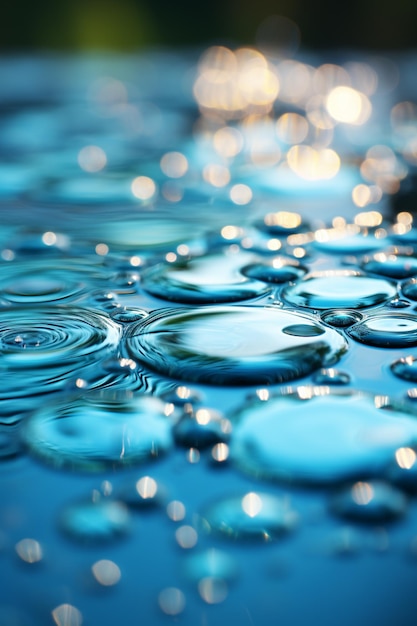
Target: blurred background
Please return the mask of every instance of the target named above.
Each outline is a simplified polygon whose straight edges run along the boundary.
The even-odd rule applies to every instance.
[[[292,0],[211,0],[205,3],[192,0],[92,0],[22,0],[4,3],[2,10],[0,45],[2,52],[41,50],[81,51],[98,49],[133,51],[146,46],[204,46],[211,43],[259,45],[259,39],[271,41],[282,36],[290,37],[292,46],[301,32],[301,46],[319,50],[332,48],[378,50],[401,50],[417,47],[417,0],[352,0],[348,2]],[[276,15],[287,17],[288,24],[273,20]],[[300,30],[287,28],[291,23],[296,24]]]

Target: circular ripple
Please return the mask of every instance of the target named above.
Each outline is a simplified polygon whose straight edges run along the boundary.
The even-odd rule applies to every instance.
[[[355,309],[377,305],[396,296],[396,287],[384,279],[369,278],[355,272],[334,272],[315,273],[297,283],[284,289],[283,296],[287,301],[294,305],[316,309],[341,308],[351,308]]]
[[[126,348],[132,358],[142,362],[156,372],[178,379],[220,385],[251,385],[283,382],[301,377],[334,361],[347,349],[347,344],[338,332],[323,325],[306,315],[274,308],[221,306],[207,308],[167,310],[153,314],[141,322],[128,326],[126,334]]]
[[[289,506],[286,500],[270,494],[251,492],[241,497],[229,497],[219,500],[214,504],[208,507],[202,514],[202,521],[204,528],[210,532],[218,533],[232,539],[252,540],[267,542],[278,538],[293,529],[298,519],[297,515]]]
[[[347,331],[352,338],[367,345],[384,348],[399,348],[413,346],[417,345],[417,316],[402,314],[379,314],[370,317],[350,327]]]
[[[229,255],[217,254],[173,264],[162,264],[143,271],[141,278],[141,284],[144,289],[153,295],[166,300],[188,303],[201,304],[217,302],[232,302],[256,297],[270,292],[270,288],[262,282],[243,275],[240,271],[242,267],[248,264],[249,260],[253,260],[253,256],[242,253]]]
[[[262,478],[324,484],[353,479],[357,477],[378,475],[391,460],[396,449],[417,441],[417,423],[415,416],[402,407],[391,407],[379,408],[378,398],[357,392],[334,393],[324,387],[300,388],[299,393],[276,396],[265,402],[253,401],[239,410],[235,416],[236,423],[230,449],[231,457],[235,464],[245,471]]]
[[[36,412],[24,423],[23,436],[26,444],[34,454],[57,467],[66,466],[78,469],[93,471],[101,471],[109,467],[124,466],[138,463],[157,456],[166,451],[171,446],[171,425],[164,411],[166,406],[161,400],[148,396],[134,395],[128,392],[103,391],[89,393],[68,403],[49,404]]]
[[[0,392],[3,412],[18,412],[20,405],[18,401],[26,398],[32,409],[34,400],[37,395],[62,389],[70,379],[89,373],[91,368],[95,369],[99,361],[114,352],[119,342],[121,331],[117,324],[104,315],[78,308],[58,306],[54,307],[12,307],[0,312],[0,333],[1,369],[4,383]],[[10,408],[6,405],[10,400]]]

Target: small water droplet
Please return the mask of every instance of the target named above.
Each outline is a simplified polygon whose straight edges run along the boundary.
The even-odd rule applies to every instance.
[[[352,486],[346,487],[332,496],[331,503],[331,508],[334,513],[345,518],[352,519],[359,522],[372,523],[378,523],[387,522],[398,517],[405,515],[407,508],[407,499],[403,493],[388,483],[380,481],[366,482],[355,482]]]
[[[335,310],[331,310],[325,312],[321,314],[321,318],[325,323],[338,328],[346,328],[359,321],[362,319],[362,315],[360,313],[353,311]]]
[[[223,498],[205,509],[201,515],[203,528],[210,532],[216,533],[232,539],[249,540],[264,542],[269,542],[292,530],[298,521],[298,516],[290,506],[287,500],[270,494],[250,492],[241,497],[235,496]]]
[[[329,368],[327,369],[321,369],[313,376],[313,380],[316,385],[346,385],[350,383],[350,376],[346,372],[342,372],[333,368]]]

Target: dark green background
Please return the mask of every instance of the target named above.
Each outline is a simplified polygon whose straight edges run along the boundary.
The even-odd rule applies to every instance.
[[[151,45],[175,46],[204,45],[213,43],[238,44],[255,44],[258,25],[269,15],[285,16],[297,22],[301,32],[301,41],[304,48],[324,49],[329,48],[360,48],[376,50],[391,50],[417,47],[417,0],[354,0],[350,2],[322,0],[212,0],[205,2],[194,0],[25,0],[3,4],[0,28],[0,46],[3,51],[33,50],[37,49],[80,50],[91,49],[132,50]]]

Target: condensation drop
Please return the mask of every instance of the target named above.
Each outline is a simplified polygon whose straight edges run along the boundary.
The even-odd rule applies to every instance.
[[[347,349],[347,344],[339,333],[322,325],[316,320],[306,315],[274,308],[248,307],[223,307],[166,310],[152,314],[142,322],[129,326],[126,333],[126,348],[130,356],[161,374],[188,381],[222,385],[249,385],[283,382],[304,376],[319,368],[332,363]],[[283,333],[283,328],[298,327],[298,334]]]
[[[242,407],[233,418],[234,432],[230,447],[231,459],[240,469],[257,477],[271,480],[321,484],[334,483],[364,475],[375,476],[384,469],[398,447],[413,443],[417,436],[417,420],[404,406],[383,406],[379,409],[378,399],[365,393],[346,391],[330,391],[329,387],[300,388],[298,392],[273,396],[266,402],[255,400]]]

